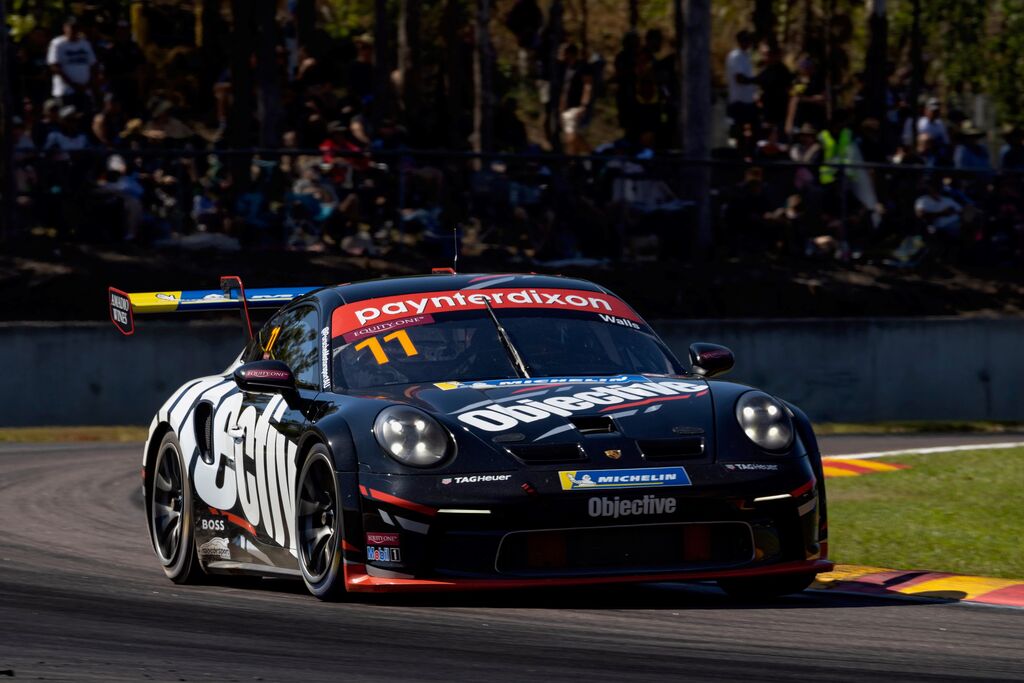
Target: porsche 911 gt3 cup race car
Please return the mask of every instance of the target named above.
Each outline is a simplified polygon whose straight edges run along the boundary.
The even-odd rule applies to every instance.
[[[248,308],[281,306],[222,374],[195,379],[176,390],[153,418],[143,456],[145,506],[153,548],[169,579],[188,584],[211,572],[300,577],[314,596],[333,599],[349,591],[417,591],[653,581],[717,580],[730,593],[765,596],[799,591],[833,565],[827,559],[825,494],[818,448],[809,420],[796,406],[752,388],[711,378],[733,367],[731,351],[712,344],[693,343],[688,366],[683,366],[632,308],[606,289],[582,280],[536,275],[467,275],[447,273],[317,288],[245,290],[238,278],[223,278],[221,291],[132,293],[110,288],[111,319],[123,333],[132,334],[137,313],[240,308],[248,325]]]

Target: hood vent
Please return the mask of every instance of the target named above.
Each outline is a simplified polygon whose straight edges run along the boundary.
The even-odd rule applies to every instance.
[[[567,419],[580,433],[585,435],[590,434],[613,433],[618,431],[614,423],[610,417],[606,416],[574,416]]]
[[[505,446],[513,455],[526,464],[540,464],[570,462],[577,462],[586,460],[586,454],[580,445],[575,443],[561,443],[563,444],[523,445],[511,445]]]
[[[699,436],[682,437],[663,439],[639,440],[637,444],[646,461],[663,461],[701,458],[704,454],[704,438]]]

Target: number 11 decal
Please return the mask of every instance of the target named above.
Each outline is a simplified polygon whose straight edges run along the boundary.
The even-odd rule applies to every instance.
[[[384,349],[382,344],[377,337],[373,337],[357,344],[354,348],[358,351],[369,347],[375,361],[380,365],[387,364],[390,360]],[[400,330],[383,337],[383,341],[386,342],[397,340],[407,357],[418,355],[418,351],[405,330]]]

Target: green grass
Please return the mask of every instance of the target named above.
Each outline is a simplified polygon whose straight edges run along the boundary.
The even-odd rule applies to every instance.
[[[922,569],[1024,580],[1024,447],[899,457],[887,459],[912,467],[902,471],[829,479],[828,486],[830,557],[838,562],[904,569]]]
[[[147,428],[138,426],[73,426],[71,427],[44,427],[0,428],[0,443],[80,442],[143,442],[147,436]]]
[[[864,434],[904,434],[927,433],[989,433],[1024,432],[1024,422],[1012,421],[893,421],[891,422],[861,423],[822,423],[814,425],[815,433],[819,435]]]

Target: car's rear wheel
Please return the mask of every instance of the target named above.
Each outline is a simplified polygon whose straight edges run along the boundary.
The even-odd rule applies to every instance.
[[[333,464],[326,446],[317,443],[312,448],[302,468],[297,482],[296,515],[296,535],[299,564],[307,589],[315,596],[323,600],[339,599],[345,592],[344,582],[343,561],[341,550],[341,510],[336,477]]]
[[[750,578],[724,579],[718,580],[718,585],[732,597],[750,600],[768,599],[801,592],[811,585],[815,578],[816,574],[792,574],[788,575],[767,576]]]
[[[196,554],[192,524],[192,508],[191,492],[184,475],[186,470],[179,442],[173,433],[168,433],[161,442],[153,469],[153,481],[149,507],[150,527],[155,549],[167,576],[176,583],[183,584],[194,583],[204,576]]]

